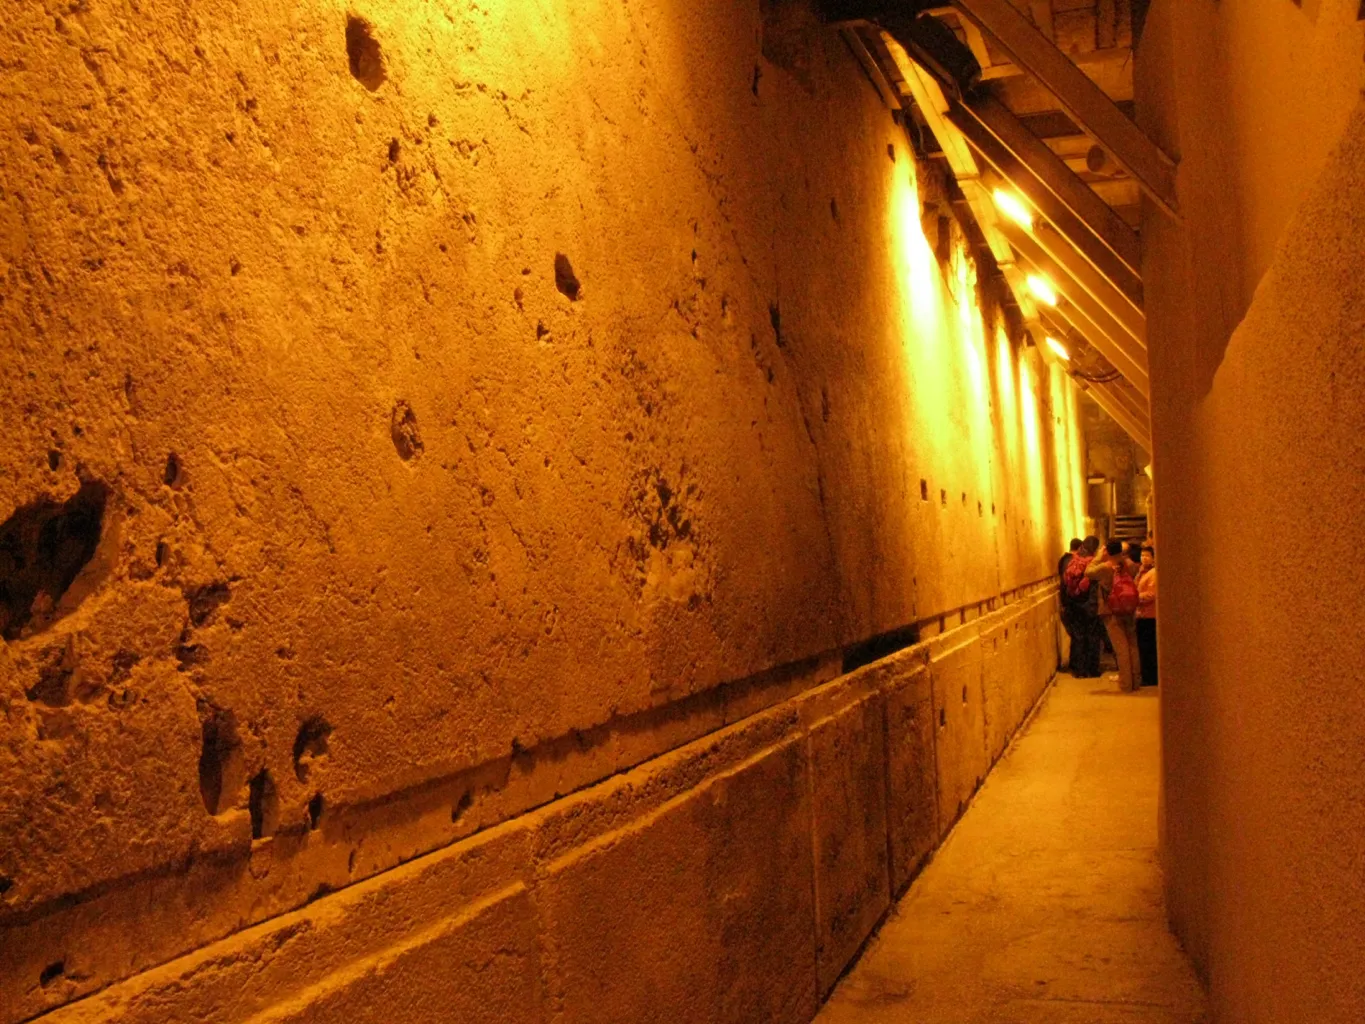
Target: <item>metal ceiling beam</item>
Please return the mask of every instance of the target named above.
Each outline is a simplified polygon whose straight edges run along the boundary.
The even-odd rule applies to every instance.
[[[1111,395],[1100,386],[1077,381],[1081,388],[1087,394],[1137,443],[1150,453],[1152,449],[1149,432],[1145,431]]]
[[[951,107],[946,116],[985,158],[1008,180],[1115,285],[1141,302],[1141,245],[1136,233],[1042,140],[1037,137],[1006,106],[988,95],[968,97],[962,104]]]
[[[1169,215],[1178,217],[1175,163],[1115,106],[1114,102],[1008,0],[954,0],[954,5],[995,39],[1017,65],[1027,69],[1057,100],[1078,125],[1091,134]]]
[[[888,107],[894,110],[901,110],[902,104],[898,92],[887,79],[877,61],[869,51],[856,26],[849,24],[841,28],[840,33],[848,46],[860,63],[872,84]]]
[[[1044,221],[1036,217],[1031,227],[1031,235],[1040,247],[1136,338],[1142,339],[1145,346],[1146,321],[1144,309],[1132,296],[1116,287],[1110,279],[1100,272],[1078,251],[1069,238]],[[982,176],[985,189],[993,190],[1003,183],[989,176]]]
[[[1102,385],[1114,399],[1128,411],[1136,423],[1150,435],[1150,413],[1147,403],[1139,396],[1121,379],[1106,382]]]
[[[1039,312],[1039,323],[1045,336],[1050,335],[1061,339],[1070,352],[1070,358],[1065,365],[1067,370],[1088,385],[1099,386],[1100,382],[1088,379],[1079,368],[1079,347],[1087,347],[1100,353],[1099,348],[1061,315],[1056,308],[1043,306]],[[1109,370],[1119,375],[1117,380],[1105,383],[1109,386],[1115,400],[1127,409],[1134,422],[1150,437],[1150,415],[1147,401],[1139,392],[1112,364],[1105,360]],[[1092,371],[1091,376],[1104,376],[1106,371]]]
[[[1049,308],[1098,351],[1145,397],[1150,394],[1150,385],[1145,369],[1132,363],[1121,349],[1075,305],[1062,298],[1056,306]]]
[[[996,213],[993,202],[979,180],[979,166],[972,149],[945,117],[949,102],[935,78],[914,61],[895,38],[887,33],[882,33],[883,44],[902,77],[911,97],[939,144],[997,263],[1008,264],[1013,261],[1013,251],[998,229]]]
[[[1144,402],[1132,395],[1130,389],[1125,388],[1121,380],[1108,382],[1098,385],[1125,410],[1136,425],[1150,438],[1151,433],[1149,412]]]
[[[1034,235],[1007,218],[1001,218],[1000,229],[1015,250],[1049,278],[1060,292],[1085,310],[1088,316],[1125,347],[1135,362],[1146,364],[1147,337],[1145,317],[1139,315],[1115,316],[1108,305],[1122,305],[1115,301],[1107,303],[1100,300],[1059,261],[1054,259]]]
[[[1083,259],[1067,238],[1045,223],[1035,223],[1033,237],[1042,248],[1102,306],[1134,336],[1143,339],[1145,346],[1146,330],[1145,311],[1125,293],[1116,288],[1087,261]]]
[[[1079,308],[1064,297],[1059,297],[1058,305],[1044,308],[1048,314],[1055,316],[1081,336],[1088,344],[1103,355],[1129,382],[1144,397],[1150,396],[1150,386],[1146,365],[1135,362],[1132,357]]]

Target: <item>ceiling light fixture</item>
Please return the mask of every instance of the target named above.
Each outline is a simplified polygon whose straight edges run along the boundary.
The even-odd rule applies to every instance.
[[[1048,306],[1057,306],[1058,296],[1052,284],[1045,278],[1037,274],[1030,274],[1027,279],[1027,285],[1034,296]]]
[[[993,193],[993,198],[996,205],[1001,211],[1013,221],[1028,230],[1033,230],[1033,217],[1026,205],[1017,197],[1010,192],[996,188]]]

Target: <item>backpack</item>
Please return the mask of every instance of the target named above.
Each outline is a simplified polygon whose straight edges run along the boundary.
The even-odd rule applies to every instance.
[[[1136,584],[1132,577],[1121,570],[1116,569],[1113,584],[1107,599],[1109,611],[1115,615],[1131,615],[1136,612],[1139,602],[1139,596]]]
[[[1066,597],[1073,602],[1081,602],[1087,597],[1090,589],[1091,580],[1085,576],[1085,571],[1092,559],[1084,556],[1075,556],[1069,562],[1063,577],[1063,587]]]

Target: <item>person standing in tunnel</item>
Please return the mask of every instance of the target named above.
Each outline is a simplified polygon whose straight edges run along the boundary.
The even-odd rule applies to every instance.
[[[1154,686],[1158,684],[1156,623],[1157,587],[1154,547],[1149,544],[1141,548],[1141,562],[1137,579],[1139,602],[1135,625],[1141,672],[1141,685]]]
[[[1066,572],[1068,566],[1081,550],[1083,542],[1078,538],[1073,538],[1070,543],[1068,552],[1061,556],[1058,566],[1060,620],[1070,640],[1068,659],[1068,670],[1077,675],[1078,655],[1078,644],[1076,623],[1071,600],[1068,595],[1066,585]]]
[[[1100,661],[1102,653],[1101,628],[1096,612],[1095,588],[1085,574],[1098,548],[1098,540],[1091,536],[1070,558],[1063,576],[1063,593],[1073,630],[1073,651],[1070,664],[1073,675],[1083,678],[1091,678],[1100,676]]]
[[[1085,574],[1097,591],[1097,612],[1109,637],[1117,661],[1120,687],[1123,692],[1132,692],[1136,687],[1140,672],[1138,657],[1135,617],[1138,606],[1138,594],[1134,574],[1135,569],[1127,557],[1121,540],[1111,539],[1106,546],[1105,553],[1086,567]]]

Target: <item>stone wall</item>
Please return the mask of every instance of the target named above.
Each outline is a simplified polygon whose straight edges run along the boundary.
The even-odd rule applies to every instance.
[[[820,666],[783,686],[794,695],[747,715],[756,695],[727,692],[677,722],[676,736],[705,734],[638,767],[189,954],[44,1017],[51,1021],[158,1022],[187,1019],[301,1021],[807,1021],[883,915],[959,814],[1056,667],[1055,596],[1044,586],[926,642],[824,683]],[[42,970],[42,930],[33,929],[33,945],[15,960],[24,974]],[[103,967],[97,948],[80,955],[89,968]]]
[[[1321,572],[1352,560],[1365,493],[1362,453],[1365,315],[1365,119],[1365,27],[1355,0],[1245,4],[1155,1],[1151,7],[1137,62],[1139,112],[1145,128],[1180,158],[1181,224],[1151,212],[1144,221],[1153,390],[1154,465],[1160,565],[1159,638],[1163,725],[1164,849],[1171,920],[1208,983],[1215,1021],[1238,1024],[1309,1021],[1338,1024],[1365,1020],[1365,887],[1365,789],[1360,770],[1365,728],[1359,665],[1365,657],[1360,576],[1348,570],[1325,582]]]
[[[8,1024],[105,988],[114,1015],[182,996],[222,1020],[253,1014],[378,1013],[365,985],[384,985],[387,1020],[433,1012],[442,998],[502,1020],[540,985],[569,1017],[608,1011],[607,988],[661,967],[603,959],[602,942],[647,959],[658,906],[686,916],[671,939],[695,972],[730,970],[714,950],[751,943],[758,961],[678,999],[734,998],[730,1020],[773,998],[764,969],[810,938],[812,982],[771,1013],[802,1013],[857,947],[890,893],[957,812],[1056,663],[1050,605],[1028,627],[1032,654],[992,670],[970,619],[1046,580],[1080,516],[1081,465],[1075,391],[1009,331],[995,282],[968,255],[933,168],[922,164],[842,40],[796,3],[546,0],[476,6],[447,2],[160,4],[23,4],[0,37],[1,407],[9,445],[0,473],[0,710],[0,1016]],[[935,706],[945,735],[932,772],[866,740],[907,714],[880,684],[830,679],[937,631],[958,638],[942,657],[955,688]],[[488,990],[451,976],[447,994],[384,983],[434,958],[484,968]],[[284,974],[331,979],[306,995],[267,979],[265,950],[301,950]],[[839,797],[841,821],[816,813],[827,787]],[[905,801],[874,796],[881,777],[897,779]],[[825,877],[805,904],[786,882]],[[772,932],[748,934],[751,906]]]

